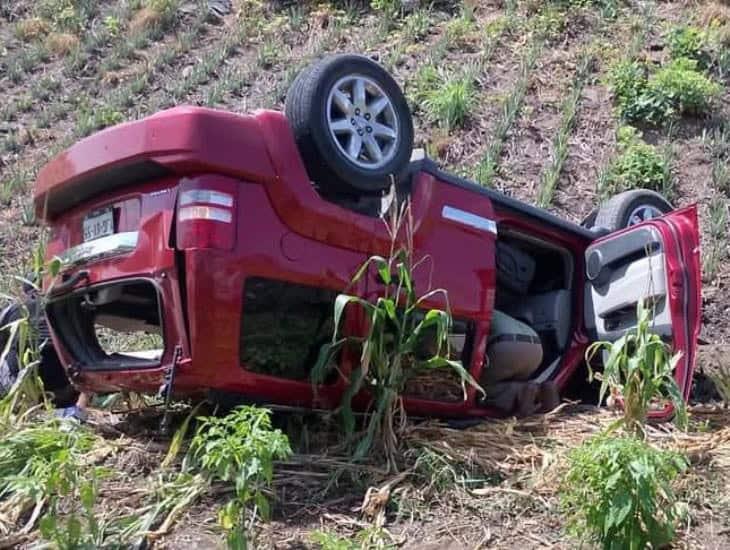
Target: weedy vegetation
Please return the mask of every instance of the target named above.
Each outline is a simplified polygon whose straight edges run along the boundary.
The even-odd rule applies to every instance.
[[[684,507],[678,502],[671,484],[688,466],[686,459],[677,452],[655,448],[645,441],[629,436],[599,435],[571,451],[568,456],[569,468],[565,476],[562,488],[561,506],[567,517],[568,533],[581,540],[596,543],[605,550],[660,548],[672,542],[676,533],[676,525],[679,519],[684,517]]]
[[[709,69],[713,62],[712,47],[710,37],[708,32],[693,26],[683,25],[671,28],[667,34],[666,40],[672,59],[689,59],[695,61],[699,69],[705,70]]]
[[[287,458],[291,453],[288,437],[279,430],[272,430],[270,411],[248,406],[239,408],[222,418],[210,417],[198,418],[199,426],[190,446],[189,461],[196,466],[212,481],[219,481],[233,484],[235,496],[227,502],[218,514],[219,524],[227,531],[229,548],[244,548],[249,537],[248,533],[257,517],[268,519],[270,515],[270,506],[264,491],[269,490],[273,477],[274,461]]]
[[[687,414],[685,401],[674,377],[674,372],[682,357],[681,351],[671,355],[668,346],[659,335],[651,331],[654,312],[651,304],[647,305],[641,300],[637,307],[637,324],[635,329],[628,332],[614,342],[596,342],[590,345],[586,353],[586,361],[590,369],[590,379],[600,380],[599,404],[610,395],[613,400],[622,400],[623,416],[619,424],[632,436],[643,437],[650,409],[661,410],[667,405],[667,400],[674,408],[674,421],[681,428],[687,428]],[[602,351],[605,357],[600,373],[591,369],[591,365],[596,356]]]
[[[669,156],[666,151],[662,151],[657,147],[644,142],[639,131],[630,126],[623,126],[618,129],[617,136],[617,153],[605,171],[601,175],[599,182],[599,192],[602,197],[607,197],[626,190],[641,188],[652,189],[661,193],[668,197],[673,196],[673,183]]]
[[[623,416],[604,432],[587,440],[568,454],[568,469],[561,487],[561,507],[566,516],[568,533],[581,540],[596,543],[606,550],[630,548],[663,547],[675,539],[677,522],[686,515],[686,506],[679,502],[671,484],[688,466],[687,459],[680,453],[655,447],[646,439],[646,424],[650,409],[659,410],[669,402],[674,408],[674,421],[682,429],[687,427],[686,404],[673,376],[682,353],[671,354],[660,336],[651,332],[653,315],[651,308],[640,301],[637,306],[637,326],[615,342],[597,342],[588,347],[586,358],[591,378],[601,380],[599,402],[610,393],[613,400],[622,402]],[[592,361],[603,352],[603,370],[599,373],[590,370]],[[625,433],[616,435],[616,427],[622,427]]]
[[[727,200],[721,197],[714,197],[710,203],[708,208],[709,220],[709,242],[706,242],[702,257],[703,261],[703,279],[708,282],[712,282],[717,276],[719,268],[723,261],[727,258],[728,240],[728,204]]]
[[[373,550],[391,550],[397,548],[396,543],[386,530],[381,527],[371,526],[359,530],[351,536],[340,536],[335,533],[324,530],[318,530],[313,532],[309,535],[309,539],[314,543],[318,545],[321,550],[360,550],[364,549]]]
[[[720,85],[698,69],[697,61],[685,57],[672,60],[653,72],[645,63],[636,60],[628,59],[619,62],[612,68],[609,79],[612,91],[619,115],[625,120],[631,122],[643,122],[651,124],[666,124],[684,115],[695,116],[703,116],[711,113],[715,102],[721,91]]]

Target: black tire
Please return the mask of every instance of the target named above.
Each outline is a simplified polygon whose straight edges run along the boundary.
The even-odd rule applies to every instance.
[[[375,62],[363,56],[350,54],[339,54],[325,57],[300,73],[292,84],[286,97],[285,112],[294,134],[295,139],[310,177],[321,190],[327,193],[364,194],[379,194],[390,187],[392,175],[397,178],[406,168],[410,160],[413,144],[413,123],[407,102],[399,86],[386,70]],[[388,112],[394,122],[395,136],[379,141],[375,134],[363,138],[376,140],[380,152],[382,143],[386,143],[382,163],[376,166],[363,142],[359,155],[348,156],[344,146],[330,131],[328,105],[330,94],[337,83],[349,76],[362,77],[376,84],[390,103]],[[358,112],[357,129],[363,132],[378,131],[375,125],[370,127],[363,116],[372,116],[368,113],[361,116]],[[356,102],[350,97],[353,106]],[[373,166],[367,167],[369,161]]]
[[[653,191],[644,189],[638,189],[623,192],[611,198],[598,210],[593,226],[594,230],[600,228],[610,231],[614,231],[628,227],[645,220],[635,213],[643,208],[654,213],[653,217],[671,212],[674,207],[661,195]]]
[[[595,225],[596,218],[598,214],[598,209],[595,209],[589,213],[580,223],[581,226],[590,229]]]

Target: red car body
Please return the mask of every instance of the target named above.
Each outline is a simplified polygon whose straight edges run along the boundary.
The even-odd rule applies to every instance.
[[[391,242],[383,220],[344,208],[321,198],[310,182],[285,117],[274,110],[241,115],[200,108],[180,107],[102,131],[81,141],[52,160],[40,173],[33,193],[37,214],[51,226],[47,257],[61,256],[65,261],[62,277],[52,285],[47,312],[55,346],[76,387],[96,392],[157,391],[174,370],[173,395],[234,394],[253,402],[312,407],[335,407],[347,383],[341,375],[315,392],[308,377],[250,369],[247,342],[259,338],[268,348],[277,347],[269,333],[258,333],[254,323],[268,321],[265,304],[252,305],[260,285],[271,297],[322,294],[302,310],[328,303],[348,286],[355,270],[372,254],[387,254]],[[442,172],[426,159],[411,163],[409,186],[415,229],[416,256],[429,258],[429,266],[414,273],[420,288],[446,288],[452,315],[465,323],[463,358],[472,375],[478,379],[483,365],[497,285],[495,247],[499,235],[512,232],[532,242],[555,246],[566,260],[566,310],[560,312],[570,327],[551,377],[563,389],[583,364],[585,349],[595,337],[587,320],[586,258],[590,247],[650,228],[653,240],[660,236],[666,282],[663,291],[671,321],[672,347],[684,354],[675,374],[687,397],[690,388],[700,321],[699,249],[696,210],[694,206],[613,234],[602,235],[490,190]],[[95,319],[108,318],[114,321],[126,316],[158,328],[165,344],[159,357],[126,359],[114,354],[100,355],[86,326]],[[496,412],[480,404],[472,387],[463,401],[407,396],[405,405],[410,414],[451,417],[492,415]],[[374,300],[382,289],[374,275],[364,278],[350,291]],[[366,329],[363,317],[354,309],[345,320],[348,332],[357,333]],[[339,367],[346,377],[356,358],[344,354]],[[279,341],[282,353],[300,341]],[[92,224],[105,225],[102,238]],[[426,306],[445,307],[439,298]],[[123,297],[114,302],[115,284]],[[286,319],[286,304],[277,308]],[[281,363],[295,364],[297,356]]]

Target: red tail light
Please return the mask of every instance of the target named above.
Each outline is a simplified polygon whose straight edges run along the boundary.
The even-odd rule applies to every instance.
[[[237,191],[238,181],[220,176],[200,176],[181,180],[177,206],[176,237],[177,247],[181,249],[196,249],[207,248],[231,250],[235,245],[236,227]]]

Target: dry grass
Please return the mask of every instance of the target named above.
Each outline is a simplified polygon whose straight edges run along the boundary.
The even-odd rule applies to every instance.
[[[129,24],[129,30],[132,35],[151,29],[160,24],[162,19],[162,14],[158,11],[150,7],[144,7],[137,12],[131,20]]]
[[[79,38],[73,34],[67,33],[54,33],[49,34],[46,43],[50,51],[56,55],[60,56],[64,56],[75,50],[79,45]]]
[[[35,40],[48,32],[49,28],[48,22],[38,17],[34,17],[18,22],[15,27],[16,35],[21,40],[26,41]]]
[[[701,5],[697,12],[697,20],[701,25],[709,27],[714,26],[719,27],[730,23],[730,4],[726,4],[724,5],[718,2],[711,2]]]
[[[549,414],[530,418],[489,421],[467,429],[455,429],[438,422],[412,426],[405,438],[408,445],[429,448],[445,454],[456,463],[475,465],[484,471],[496,473],[508,480],[508,484],[526,487],[539,493],[555,493],[558,484],[563,460],[567,451],[604,430],[617,419],[616,413],[603,409],[565,404]],[[709,433],[676,430],[668,425],[649,426],[649,439],[660,446],[673,448],[686,454],[692,463],[710,463],[725,467],[730,466],[730,410],[714,407],[703,407],[692,410],[692,417],[700,424],[704,421],[718,425],[717,431]]]

